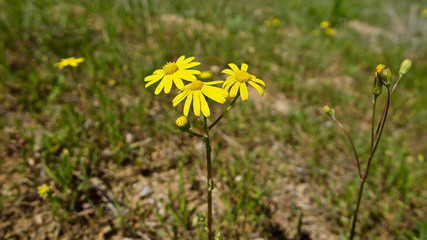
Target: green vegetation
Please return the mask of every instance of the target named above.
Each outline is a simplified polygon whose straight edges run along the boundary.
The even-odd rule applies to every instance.
[[[422,18],[420,13],[426,6],[423,1],[325,1],[272,1],[200,1],[108,0],[100,1],[26,0],[0,2],[0,238],[9,239],[42,236],[53,239],[93,236],[100,238],[127,237],[157,239],[206,239],[202,212],[206,212],[206,167],[203,141],[182,133],[175,125],[175,119],[181,115],[183,107],[173,108],[171,103],[174,95],[153,95],[154,86],[145,89],[144,77],[182,55],[193,56],[202,64],[196,69],[213,72],[213,80],[226,79],[220,72],[229,63],[247,63],[252,73],[267,84],[263,98],[255,91],[249,91],[249,100],[243,104],[238,101],[211,136],[214,189],[213,193],[214,229],[227,239],[348,239],[360,182],[352,151],[346,138],[322,111],[322,105],[329,104],[349,132],[360,155],[361,166],[365,166],[370,149],[373,75],[378,64],[386,64],[395,75],[402,60],[409,57],[414,63],[394,94],[382,139],[372,163],[359,213],[356,235],[362,239],[426,239],[427,229],[426,157],[427,153],[427,101],[425,77],[427,73],[427,18]],[[77,67],[55,68],[54,64],[67,57],[85,58]],[[52,192],[45,200],[38,195],[38,187],[46,183]],[[319,24],[329,20],[336,34],[329,34]],[[211,116],[218,116],[223,109],[211,107]],[[195,122],[193,127],[201,129],[203,124]],[[379,99],[378,106],[384,106],[384,99]]]

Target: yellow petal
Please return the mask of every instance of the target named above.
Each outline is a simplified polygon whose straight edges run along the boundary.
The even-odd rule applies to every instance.
[[[185,58],[185,55],[181,56],[177,59],[176,63],[178,67],[180,65],[181,65]]]
[[[204,85],[214,85],[219,84],[225,82],[221,80],[219,80],[217,81],[204,82]]]
[[[234,72],[238,72],[239,70],[239,68],[233,63],[228,64],[230,67]]]
[[[163,81],[165,81],[165,92],[167,95],[170,91],[172,87],[173,81],[172,77],[171,75],[167,75],[165,76]]]
[[[186,64],[181,67],[178,68],[182,69],[186,69],[191,68],[195,66],[200,65],[200,63],[198,62],[192,62],[187,64]]]
[[[219,103],[224,103],[226,100],[227,95],[228,97],[228,93],[224,90],[220,88],[211,86],[203,86],[201,92],[209,98]]]
[[[202,95],[204,94],[200,94],[199,98],[201,103],[201,110],[203,114],[205,117],[209,117],[210,115],[210,110],[206,100],[204,96]]]
[[[195,116],[199,117],[200,115],[200,101],[199,96],[200,92],[198,91],[194,91],[193,94],[193,109]]]
[[[248,91],[247,87],[245,83],[241,83],[243,84],[240,84],[240,93],[242,101],[247,101],[248,99]]]
[[[183,64],[184,65],[185,65],[189,63],[195,59],[195,57],[190,57],[186,59],[182,62]]]
[[[230,97],[234,98],[236,96],[240,86],[240,83],[235,83],[231,89],[230,92]]]
[[[155,90],[155,95],[157,95],[161,92],[165,85],[166,81],[164,80],[162,80]]]
[[[263,92],[264,93],[262,88],[258,85],[255,83],[251,81],[247,82],[252,86],[259,92],[261,96],[263,96]]]
[[[230,87],[231,87],[235,84],[239,84],[235,81],[230,81],[228,84],[224,85],[223,86],[224,90],[228,92],[229,92]]]
[[[173,74],[185,80],[189,81],[193,81],[197,80],[197,77],[194,75],[190,73],[188,73],[185,71],[179,71]]]
[[[230,69],[225,69],[220,73],[224,73],[229,75],[233,75],[236,73]]]
[[[248,66],[247,64],[243,63],[242,63],[241,67],[241,71],[246,72],[247,72]]]
[[[189,90],[188,95],[185,102],[183,113],[187,118],[188,116],[189,110],[191,105],[193,93],[193,91],[190,91]]]
[[[186,91],[184,91],[180,93],[173,99],[172,104],[173,102],[173,107],[174,107],[180,103],[184,98],[185,100],[185,96],[186,98],[189,92],[187,89]]]
[[[151,75],[144,78],[144,80],[145,82],[150,81],[157,81],[163,77],[164,75],[163,70],[162,73],[156,74]]]
[[[260,80],[262,79],[257,79],[254,75],[250,80],[251,81],[258,83],[264,86],[265,88],[265,84],[264,81]]]
[[[180,91],[184,90],[184,85],[182,79],[175,75],[173,75],[173,82],[174,82],[176,87],[180,90],[182,90]]]

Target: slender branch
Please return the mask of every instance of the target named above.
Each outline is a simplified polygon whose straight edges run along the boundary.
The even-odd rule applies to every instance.
[[[355,228],[357,221],[360,204],[363,193],[365,183],[370,169],[371,163],[371,161],[375,153],[381,137],[387,117],[390,104],[390,102],[391,94],[389,89],[387,89],[388,93],[388,99],[385,108],[384,118],[380,120],[382,120],[379,124],[377,131],[377,134],[379,130],[379,132],[378,139],[376,134],[375,139],[375,143],[373,148],[371,148],[366,170],[361,182],[359,190],[357,203],[355,211],[353,218],[352,226],[349,240],[353,240],[355,232]]]
[[[208,208],[208,221],[207,225],[208,229],[208,238],[209,240],[213,240],[214,238],[214,233],[212,230],[212,192],[214,185],[212,178],[212,174],[211,153],[211,148],[209,134],[209,129],[207,123],[207,117],[204,117],[204,132],[205,136],[204,137],[206,148],[207,171],[207,175],[208,183],[207,190],[208,196],[207,200]]]
[[[187,131],[191,136],[195,136],[200,138],[204,138],[205,136],[205,135],[195,132],[192,131],[191,128]]]
[[[344,133],[350,142],[356,159],[359,175],[360,179],[362,179],[362,175],[360,165],[359,157],[353,142],[352,139],[348,133],[342,125],[335,117],[333,114],[331,117],[337,124]]]
[[[208,130],[211,130],[225,115],[231,108],[234,104],[240,95],[240,93],[238,93],[235,98],[234,98],[230,104],[218,118],[208,127]]]
[[[372,150],[374,143],[374,136],[375,120],[376,106],[377,100],[377,96],[375,96],[374,99],[373,105],[372,120],[371,137],[370,151],[372,151]]]

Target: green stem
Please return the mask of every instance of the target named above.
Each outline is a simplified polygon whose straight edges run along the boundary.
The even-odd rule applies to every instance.
[[[370,145],[371,150],[372,150],[374,143],[374,135],[375,121],[376,105],[377,101],[375,100],[377,100],[377,96],[375,96],[374,99],[373,105],[372,120],[371,137],[371,147]]]
[[[352,139],[348,133],[342,125],[335,117],[333,114],[331,117],[337,124],[344,133],[350,142],[356,159],[359,175],[360,179],[362,179],[362,175],[360,165],[359,157],[353,142]]]
[[[234,98],[230,104],[218,118],[208,127],[208,130],[211,130],[225,115],[231,108],[234,104],[240,95],[240,93],[238,93],[235,98]]]
[[[209,133],[209,129],[207,123],[207,117],[204,117],[204,129],[206,150],[207,170],[207,175],[208,183],[207,192],[208,196],[207,200],[208,210],[208,221],[207,225],[208,229],[208,238],[209,240],[213,240],[214,238],[214,233],[212,230],[212,192],[214,187],[214,183],[212,179],[212,172],[211,153],[211,149]]]
[[[376,138],[377,134],[375,137],[373,141],[375,141],[375,144],[373,144],[373,149],[371,146],[371,151],[369,157],[366,170],[361,182],[359,190],[357,203],[353,218],[352,226],[349,240],[353,240],[355,232],[355,229],[357,221],[360,204],[363,193],[365,183],[370,169],[371,163],[371,161],[375,153],[381,137],[387,117],[390,104],[390,102],[391,94],[389,89],[387,89],[388,91],[388,98],[387,103],[385,107],[385,112],[384,117],[381,122],[380,122],[377,130],[378,138]],[[378,133],[379,130],[379,135]]]

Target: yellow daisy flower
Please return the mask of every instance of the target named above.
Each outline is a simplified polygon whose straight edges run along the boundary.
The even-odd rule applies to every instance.
[[[329,21],[323,21],[320,23],[320,27],[324,29],[326,29],[330,27],[331,25]]]
[[[84,61],[84,58],[77,58],[71,57],[69,58],[61,59],[61,61],[54,64],[54,66],[60,68],[58,69],[62,69],[67,66],[77,67],[78,64]]]
[[[192,70],[188,69],[201,64],[198,62],[191,62],[196,58],[192,57],[185,59],[185,56],[180,56],[176,62],[167,62],[162,68],[155,71],[152,75],[145,77],[144,81],[149,83],[145,84],[145,89],[146,88],[161,80],[155,91],[156,96],[164,89],[164,91],[167,95],[169,93],[172,87],[172,82],[180,91],[184,90],[184,85],[182,80],[193,81],[197,80],[195,75],[201,72],[197,70]]]
[[[243,62],[240,70],[234,63],[230,63],[229,65],[231,69],[226,69],[221,72],[230,75],[223,84],[222,88],[228,92],[230,89],[230,97],[234,98],[237,94],[240,88],[240,93],[242,101],[246,101],[248,99],[248,95],[247,84],[249,84],[255,88],[259,92],[262,97],[263,93],[263,89],[258,84],[262,85],[265,89],[265,83],[261,79],[257,79],[254,75],[247,73],[248,65]]]
[[[198,117],[200,116],[201,111],[205,117],[210,117],[210,110],[206,100],[205,96],[219,103],[223,104],[226,100],[228,93],[224,90],[218,87],[211,86],[216,84],[223,83],[222,81],[203,82],[199,80],[196,80],[191,83],[185,86],[183,91],[178,94],[172,101],[174,107],[182,101],[186,99],[183,112],[184,116],[188,117],[190,106],[193,102],[193,107],[194,115]]]

